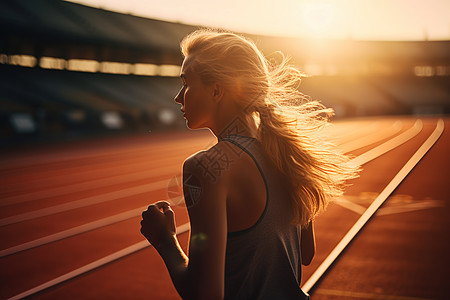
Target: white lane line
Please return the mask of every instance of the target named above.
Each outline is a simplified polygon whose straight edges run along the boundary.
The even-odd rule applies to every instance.
[[[69,237],[73,235],[80,234],[88,230],[82,230],[84,225],[74,227],[79,229],[71,231],[71,229],[41,238],[22,244],[0,251],[0,257],[13,254],[22,251],[46,244],[42,241],[48,241],[48,243],[59,240],[60,239]],[[361,215],[364,212],[366,208],[343,198],[336,203],[355,212]],[[102,227],[101,225],[104,219],[101,219],[99,223],[93,222],[85,228],[89,228],[91,230]],[[129,214],[130,218],[140,214],[133,215],[133,213],[136,213],[136,210],[131,210],[123,213],[124,215]],[[380,147],[386,151],[392,150],[390,147]],[[16,223],[21,221],[13,222],[15,220],[10,220],[10,224]],[[380,155],[384,154],[384,152],[378,151],[377,154]],[[31,216],[25,216],[29,219],[31,219]],[[110,217],[113,218],[120,215]],[[49,211],[44,212],[49,214]],[[0,219],[0,226],[2,223]],[[112,224],[111,222],[106,225]],[[402,137],[401,140],[405,140]],[[31,214],[32,212],[28,213]]]
[[[179,147],[174,150],[166,150],[164,154],[169,156],[157,161],[166,165],[165,168],[152,169],[151,167],[141,171],[112,176],[106,178],[89,180],[88,182],[83,182],[67,184],[67,182],[71,182],[74,175],[70,168],[65,174],[59,174],[36,179],[32,183],[33,187],[42,185],[55,184],[54,179],[56,176],[59,183],[64,183],[60,186],[47,188],[43,190],[21,193],[9,196],[3,196],[0,200],[0,207],[30,201],[38,201],[42,198],[49,197],[54,197],[70,193],[72,191],[81,191],[87,189],[105,186],[109,184],[120,183],[130,181],[130,178],[143,179],[151,175],[161,173],[166,168],[179,168],[180,164],[174,164],[173,155],[179,155],[198,150],[198,147],[194,147],[193,145]],[[103,162],[98,169],[79,172],[76,173],[77,178],[84,178],[85,175],[89,174],[90,178],[107,174],[116,174],[121,168],[120,163],[124,163],[120,160],[118,161],[114,160],[116,164],[112,167],[104,167]],[[126,163],[126,170],[132,170],[139,168],[143,169],[146,165],[151,166],[152,162],[150,158],[145,164],[141,162]],[[137,157],[133,154],[131,154],[134,160]],[[141,178],[136,178],[141,175]]]
[[[386,134],[385,130],[378,130],[376,133],[368,135],[362,137],[348,142],[343,144],[339,147],[345,152],[347,153],[369,145],[373,144],[377,142],[391,137],[399,133],[403,127],[403,123],[397,119],[389,128],[389,134]]]
[[[417,120],[412,128],[411,128],[399,135],[376,147],[354,158],[354,159],[351,161],[357,165],[361,165],[366,163],[384,154],[406,142],[416,136],[423,128],[423,124],[421,120]]]
[[[341,145],[353,140],[358,139],[361,137],[366,136],[378,131],[380,126],[380,122],[372,122],[368,124],[365,123],[363,126],[357,126],[357,128],[350,130],[345,130],[345,134],[342,134],[335,138],[333,135],[329,136],[330,139],[334,141],[339,145]]]
[[[138,216],[142,214],[142,212],[148,207],[142,207],[108,217],[91,222],[62,231],[15,246],[5,249],[0,251],[0,258],[6,256],[22,251],[37,247],[43,245],[63,239],[69,237],[96,229],[113,224]]]
[[[377,216],[381,216],[393,214],[409,212],[434,208],[441,207],[445,206],[445,201],[441,200],[435,200],[428,199],[424,200],[414,200],[415,202],[404,204],[398,205],[394,205],[380,208],[376,213]],[[354,212],[359,215],[361,215],[368,209],[364,206],[351,201],[344,197],[339,199],[333,202],[340,206]],[[392,197],[387,198],[388,204]]]
[[[315,294],[326,295],[331,296],[346,297],[345,299],[348,299],[348,297],[358,299],[373,299],[394,300],[433,300],[428,298],[408,297],[402,296],[386,295],[371,293],[359,292],[347,291],[319,288],[315,293]]]
[[[146,141],[147,144],[142,146],[135,142],[132,143],[132,147],[126,145],[124,146],[115,144],[115,148],[111,148],[110,146],[95,146],[94,149],[101,150],[101,154],[93,153],[91,149],[76,149],[75,151],[72,149],[64,149],[56,155],[53,153],[42,153],[37,155],[32,153],[27,155],[20,155],[16,158],[4,157],[0,157],[0,171],[14,169],[18,167],[27,166],[43,165],[85,159],[90,159],[103,158],[106,156],[113,157],[125,155],[135,156],[136,152],[140,156],[145,156],[164,153],[167,152],[167,149],[188,148],[192,146],[192,144],[187,146],[179,146],[180,139],[192,143],[192,139],[194,139],[196,143],[203,144],[211,141],[215,138],[211,134],[211,137],[203,136],[184,136],[174,140],[158,141]],[[119,150],[115,149],[120,146]]]
[[[381,216],[402,213],[409,212],[434,208],[443,207],[445,206],[445,201],[441,200],[424,200],[414,203],[410,203],[406,205],[396,206],[384,207],[379,209],[376,213],[377,216]]]
[[[335,201],[336,204],[354,212],[360,215],[362,215],[366,209],[367,208],[363,206],[355,203],[346,199],[344,197]]]
[[[124,189],[89,197],[74,201],[46,208],[24,213],[1,219],[0,220],[0,226],[4,226],[24,221],[46,216],[79,208],[114,200],[138,194],[145,193],[161,189],[166,188],[169,179],[159,181]]]
[[[56,278],[19,294],[10,298],[10,300],[21,299],[39,292],[43,290],[83,274],[92,270],[103,266],[114,261],[131,254],[150,246],[152,245],[146,240],[142,240],[144,241],[139,242],[93,262],[70,272],[62,275]],[[189,230],[189,223],[177,227],[177,235],[185,232]]]
[[[32,201],[38,201],[43,198],[55,197],[72,193],[77,192],[119,184],[125,183],[152,177],[153,176],[160,176],[175,175],[177,169],[181,174],[180,164],[169,164],[164,167],[136,172],[99,179],[90,180],[86,182],[83,182],[62,186],[48,188],[44,190],[25,194],[21,194],[3,198],[0,203],[0,207],[15,204]],[[174,160],[167,159],[167,162]]]
[[[351,241],[358,233],[361,229],[376,212],[378,209],[397,187],[431,148],[440,137],[444,129],[444,123],[441,118],[437,123],[436,129],[433,132],[428,138],[401,169],[392,180],[378,196],[343,238],[311,276],[305,283],[302,288],[305,292],[309,292],[312,288],[326,271],[333,263]]]

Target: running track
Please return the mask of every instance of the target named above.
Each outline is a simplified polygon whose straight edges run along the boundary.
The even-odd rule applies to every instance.
[[[140,213],[149,203],[167,198],[167,187],[178,179],[182,162],[188,156],[211,145],[215,141],[209,133],[197,131],[102,139],[90,141],[34,146],[27,149],[11,149],[2,151],[0,159],[0,299],[30,295],[36,299],[179,299],[162,261],[152,247],[145,243],[139,232]],[[444,131],[435,144],[405,178],[331,266],[309,291],[313,299],[448,299],[450,295],[449,231],[450,215],[448,188],[450,173],[450,160],[447,156],[450,151],[450,119],[444,119]],[[364,119],[337,122],[325,132],[342,149],[364,162],[361,177],[353,181],[343,199],[332,204],[316,221],[317,254],[311,265],[303,269],[302,285],[308,280],[358,219],[437,127],[438,118],[382,118]],[[181,243],[185,248],[187,240],[187,213],[180,204],[175,209]]]

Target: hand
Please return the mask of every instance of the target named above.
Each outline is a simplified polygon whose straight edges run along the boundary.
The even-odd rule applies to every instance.
[[[164,201],[160,201],[149,206],[147,210],[142,213],[141,229],[140,230],[141,232],[153,246],[157,249],[163,242],[168,240],[172,237],[176,235],[176,227],[175,222],[174,213],[170,206],[168,202]]]

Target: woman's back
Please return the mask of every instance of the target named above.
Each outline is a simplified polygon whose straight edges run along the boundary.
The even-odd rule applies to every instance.
[[[228,192],[227,197],[227,226],[228,232],[232,232],[241,231],[251,227],[258,221],[266,206],[266,186],[263,178],[254,160],[243,150],[229,141],[223,141],[218,143],[215,147],[221,147],[224,151],[226,157],[230,162],[229,170],[223,171],[227,173],[229,183],[227,188]],[[249,142],[254,142],[250,138]]]
[[[253,160],[259,174],[253,174],[261,178],[263,184],[258,191],[248,191],[252,194],[261,195],[261,189],[264,195],[264,207],[255,222],[244,230],[228,232],[225,265],[225,299],[307,299],[306,295],[302,292],[299,285],[301,278],[300,229],[292,223],[292,212],[289,208],[289,191],[283,177],[263,152],[261,145],[256,139],[242,136],[232,135],[220,140],[234,145],[236,153],[249,157]],[[250,213],[253,217],[256,213]]]

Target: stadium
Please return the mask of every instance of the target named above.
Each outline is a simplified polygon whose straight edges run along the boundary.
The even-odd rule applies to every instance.
[[[142,242],[138,227],[141,212],[151,201],[168,197],[168,191],[179,186],[180,167],[187,156],[211,145],[215,141],[208,131],[188,131],[178,104],[173,101],[181,85],[179,76],[183,59],[178,42],[199,26],[146,18],[58,0],[7,0],[0,3],[0,133],[1,155],[0,279],[0,299],[69,299],[180,299],[163,264],[152,247]],[[276,60],[279,49],[291,58],[291,62],[306,74],[300,86],[301,92],[334,109],[333,128],[325,133],[345,152],[349,153],[363,165],[364,172],[353,184],[342,201],[332,205],[317,223],[317,242],[320,246],[315,261],[304,270],[302,284],[315,299],[446,299],[449,295],[449,203],[448,190],[450,141],[448,132],[450,107],[450,40],[394,41],[376,41],[349,39],[316,40],[305,38],[248,34],[241,32],[257,43],[264,53]],[[181,204],[176,210],[179,236],[186,247],[189,227],[186,209]]]

